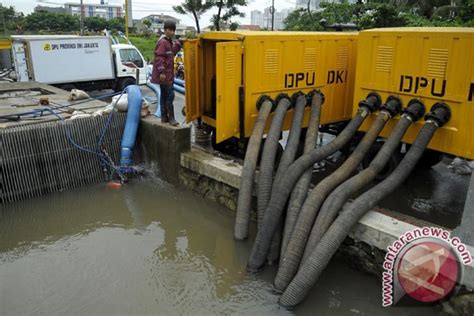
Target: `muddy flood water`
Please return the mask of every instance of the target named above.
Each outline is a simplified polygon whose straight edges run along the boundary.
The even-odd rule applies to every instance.
[[[256,276],[249,275],[245,269],[253,238],[245,242],[233,241],[233,213],[188,191],[178,189],[155,178],[135,181],[118,190],[107,188],[104,184],[56,194],[14,204],[0,206],[0,315],[224,315],[235,314],[258,315],[382,315],[431,315],[433,308],[381,308],[381,287],[376,278],[353,270],[341,263],[333,261],[307,299],[292,313],[277,306],[278,297],[272,293],[272,281],[276,272],[274,267],[268,268]]]

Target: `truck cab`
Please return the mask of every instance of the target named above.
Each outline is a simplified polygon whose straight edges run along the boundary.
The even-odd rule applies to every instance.
[[[146,68],[147,64],[143,56],[135,46],[128,44],[113,44],[112,47],[117,81],[119,86],[117,90],[122,90],[127,84],[146,84],[147,78]]]

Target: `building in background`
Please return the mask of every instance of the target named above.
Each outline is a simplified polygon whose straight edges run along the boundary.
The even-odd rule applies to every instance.
[[[266,7],[263,12],[257,10],[251,11],[251,25],[255,25],[260,27],[262,29],[266,29],[270,30],[272,27],[272,20],[271,7]],[[274,16],[274,30],[279,30],[284,29],[284,21],[287,17],[292,11],[292,9],[283,9],[280,11],[275,11]]]
[[[158,34],[163,31],[165,21],[172,21],[176,23],[176,36],[184,36],[187,31],[194,30],[194,27],[189,28],[189,27],[180,23],[180,20],[172,16],[163,14],[153,14],[145,17],[139,20],[134,26],[138,32],[143,32],[147,27],[142,23],[146,20],[151,21],[150,30],[148,30],[152,32]]]
[[[88,4],[84,3],[82,6],[84,17],[100,17],[104,18],[108,20],[118,17],[124,17],[124,11],[122,5],[102,4]],[[78,3],[65,3],[64,6],[65,12],[69,14],[74,15],[81,16],[81,5]]]
[[[251,25],[259,26],[261,29],[263,26],[263,14],[261,11],[257,10],[253,10],[252,12],[251,10]]]
[[[296,9],[307,9],[308,5],[308,0],[296,0]],[[310,0],[310,10],[317,10],[321,7],[319,6],[321,2],[324,2],[324,0],[323,1],[317,0]],[[333,1],[325,1],[328,2],[335,2]],[[339,2],[338,0],[337,2]]]

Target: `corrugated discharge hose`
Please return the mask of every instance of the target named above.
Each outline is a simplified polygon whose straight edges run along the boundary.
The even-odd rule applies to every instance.
[[[289,241],[287,249],[283,256],[275,281],[275,289],[282,292],[292,280],[298,269],[305,247],[308,238],[315,219],[321,205],[332,190],[348,178],[355,170],[362,161],[376,140],[379,134],[391,117],[398,114],[401,109],[401,102],[395,99],[390,101],[384,106],[372,125],[354,151],[337,170],[320,182],[309,194],[301,210]]]
[[[301,132],[305,107],[306,105],[306,99],[303,93],[300,92],[293,95],[292,100],[294,104],[293,119],[285,149],[279,163],[274,181],[277,181],[278,178],[284,175],[286,170],[290,164],[294,161],[298,148]],[[273,238],[267,258],[267,263],[272,264],[279,258],[281,241],[282,239],[282,233],[283,219],[280,220],[279,227],[280,227],[276,232]]]
[[[333,191],[324,202],[313,226],[303,257],[302,262],[306,260],[311,252],[316,246],[333,221],[344,204],[348,199],[361,190],[373,180],[383,169],[389,161],[393,153],[399,146],[402,138],[412,123],[418,121],[425,113],[425,106],[417,100],[413,100],[403,112],[402,116],[383,146],[367,168],[357,175],[351,178],[342,184]]]
[[[271,99],[267,97],[261,99],[259,112],[249,141],[245,156],[240,185],[239,192],[234,231],[234,238],[238,240],[246,239],[248,236],[252,195],[254,184],[254,180],[256,167],[265,126],[273,106]]]
[[[376,94],[372,93],[366,99],[360,103],[360,107],[357,113],[342,132],[330,143],[325,146],[315,149],[311,152],[297,159],[287,170],[285,177],[283,177],[276,183],[269,203],[263,217],[263,221],[255,240],[247,266],[247,270],[252,271],[257,271],[263,265],[270,246],[271,241],[276,229],[287,200],[294,186],[305,171],[315,163],[329,156],[344,146],[351,139],[370,112],[380,106],[380,97]]]
[[[352,228],[360,219],[363,215],[377,204],[382,199],[395,190],[398,186],[404,182],[416,165],[434,134],[437,129],[449,120],[450,116],[450,110],[444,103],[438,103],[433,106],[430,113],[424,118],[426,122],[414,142],[397,168],[384,180],[354,200],[339,216],[334,222],[305,262],[303,263],[295,277],[280,298],[279,305],[289,308],[293,307],[301,302],[306,296],[310,290],[317,281],[332,257],[335,253]]]
[[[285,219],[283,238],[281,248],[281,257],[282,257],[288,243],[289,238],[292,231],[302,205],[307,195],[312,176],[312,167],[310,167],[301,177],[293,190],[291,194]],[[321,110],[321,106],[323,102],[323,95],[319,93],[314,93],[311,99],[311,112],[305,139],[304,150],[304,154],[311,152],[316,147],[318,135]]]
[[[279,140],[284,119],[288,109],[291,105],[291,102],[288,96],[281,95],[278,99],[276,108],[268,134],[265,141],[260,162],[258,183],[257,186],[257,215],[258,227],[260,227],[263,219],[264,213],[270,198],[273,181],[274,168],[279,144]]]

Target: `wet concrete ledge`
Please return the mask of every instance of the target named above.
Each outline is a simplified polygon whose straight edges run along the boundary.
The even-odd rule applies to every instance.
[[[224,205],[235,211],[242,166],[238,163],[215,156],[210,153],[198,148],[192,148],[192,150],[181,154],[181,166],[183,170],[180,175],[183,184]],[[403,234],[416,228],[426,226],[428,223],[397,213],[396,218],[387,214],[388,212],[381,210],[370,210],[358,223],[349,236],[354,241],[344,245],[344,252],[347,253],[347,245],[351,249],[369,247],[365,251],[358,249],[356,255],[362,260],[371,260],[380,267],[375,267],[373,262],[364,264],[363,270],[376,274],[380,279],[384,253],[389,246]],[[470,290],[474,290],[474,262],[465,268],[463,284]],[[467,246],[470,253],[474,255],[474,247]],[[235,198],[232,203],[227,200]],[[226,195],[226,191],[233,192]],[[223,191],[222,187],[226,187]]]
[[[141,120],[137,141],[140,157],[144,157],[146,163],[150,164],[156,173],[159,173],[161,178],[176,185],[179,181],[180,159],[181,153],[190,151],[191,145],[191,138],[190,127],[184,126],[174,127],[167,123],[162,123],[160,119],[153,116],[149,116]]]

